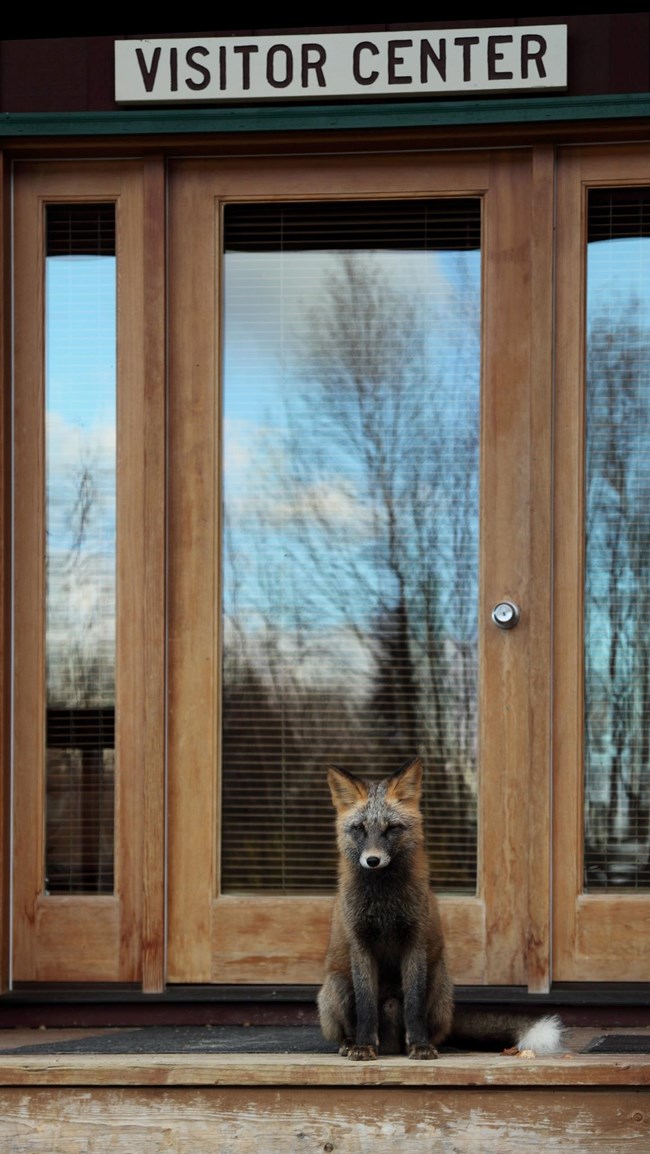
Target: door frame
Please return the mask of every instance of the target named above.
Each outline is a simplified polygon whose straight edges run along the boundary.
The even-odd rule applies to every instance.
[[[550,924],[553,919],[555,977],[561,980],[645,980],[648,956],[633,947],[633,929],[649,914],[647,898],[617,895],[616,902],[581,892],[581,714],[571,717],[566,705],[582,693],[579,568],[581,564],[581,399],[584,332],[578,312],[585,282],[578,200],[586,183],[650,183],[645,146],[612,144],[559,149],[557,251],[553,248],[555,159],[553,146],[541,144],[518,152],[531,156],[529,231],[523,241],[530,261],[530,345],[526,369],[529,397],[515,409],[522,445],[527,438],[527,464],[522,471],[530,508],[511,522],[530,561],[526,603],[519,588],[527,650],[514,661],[506,644],[496,656],[497,684],[506,691],[513,679],[527,678],[531,689],[528,711],[516,738],[522,782],[509,803],[525,815],[523,842],[509,846],[518,880],[517,910],[526,909],[528,932],[524,940],[512,932],[511,921],[475,926],[443,902],[452,948],[469,955],[489,939],[488,964],[477,967],[477,982],[498,982],[496,958],[514,940],[522,960],[510,975],[536,993],[549,991],[551,978]],[[166,315],[165,165],[161,156],[138,161],[19,161],[12,173],[31,171],[47,182],[50,173],[67,173],[66,195],[99,188],[88,175],[128,168],[140,172],[144,209],[132,237],[136,249],[144,236],[142,306],[144,413],[143,502],[135,519],[144,544],[145,595],[134,643],[146,657],[136,689],[140,703],[135,732],[141,735],[142,800],[142,913],[130,925],[129,963],[123,967],[97,961],[82,973],[70,951],[55,945],[55,953],[69,960],[52,968],[37,958],[14,976],[20,981],[133,980],[149,991],[163,990],[166,978],[164,956],[165,804],[165,439]],[[311,194],[305,173],[350,168],[357,193],[402,194],[407,183],[417,196],[429,184],[420,173],[444,154],[422,153],[415,157],[297,159],[283,163],[260,158],[195,162],[197,170],[217,164],[224,177],[224,196],[240,196],[242,187],[261,199],[274,179],[278,196]],[[201,738],[207,736],[212,757],[218,736],[200,715],[203,702],[216,700],[218,672],[213,634],[204,654],[207,682],[193,703],[191,677],[180,676],[182,696],[169,715],[174,744],[172,815],[183,809],[178,798],[182,764],[190,786],[206,772]],[[201,390],[200,375],[215,371],[218,349],[196,331],[197,367],[172,350],[172,381],[185,373],[183,389],[173,388],[169,408],[170,427],[175,428],[187,402],[199,416],[216,417]],[[171,899],[175,930],[183,958],[198,955],[197,981],[213,981],[218,958],[206,947],[213,917],[213,888],[200,886],[202,910],[192,908],[185,931],[178,899]],[[187,468],[204,510],[212,508],[217,463],[197,432],[195,439],[173,436],[173,468]],[[200,549],[186,582],[171,562],[175,604],[170,625],[171,683],[179,684],[178,666],[189,643],[180,635],[179,599],[206,570],[215,580],[214,559]],[[451,165],[467,166],[471,157],[488,173],[515,153],[502,150],[447,154]],[[19,889],[13,905],[47,928],[49,913],[35,915],[38,881],[28,865],[27,897]],[[183,834],[190,837],[184,885],[195,887],[196,848],[191,835],[206,818],[198,812],[183,817]],[[67,946],[92,920],[92,900],[80,899],[88,905],[81,922],[66,912],[65,931],[43,931]],[[32,854],[33,826],[17,822],[12,871]],[[506,590],[503,558],[496,558],[491,595],[481,607],[482,622]],[[315,911],[309,942],[323,939],[330,899],[309,899]],[[13,735],[31,742],[33,717],[18,701]],[[28,522],[34,507],[20,485],[15,493],[15,519]],[[506,438],[512,415],[498,408],[482,418]],[[551,458],[553,358],[557,373],[556,446]],[[173,532],[178,539],[186,498],[172,496]],[[553,760],[554,909],[551,905],[551,752]],[[229,900],[233,908],[222,925],[225,939],[242,919],[236,901]],[[513,738],[504,709],[492,750]],[[488,812],[498,823],[505,799],[499,782]],[[493,504],[503,480],[496,474],[488,479],[485,510]],[[209,473],[197,481],[192,457],[196,448]],[[551,525],[553,521],[553,590],[554,642],[551,637]],[[200,303],[197,284],[183,306],[189,314]],[[554,253],[559,252],[556,308],[553,301]],[[492,870],[487,890],[503,889],[501,876]],[[179,262],[181,242],[171,237],[171,261]],[[509,357],[508,326],[503,324],[500,348]],[[42,821],[42,800],[36,793],[32,814]],[[173,835],[175,861],[183,849],[183,836]],[[91,944],[90,955],[105,959],[105,946]],[[551,735],[551,648],[555,729]],[[9,865],[10,835],[5,822],[5,866]],[[172,185],[186,162],[172,163]],[[168,980],[187,970],[173,962]],[[185,194],[184,211],[192,211],[192,194]],[[30,329],[25,346],[42,339]],[[211,813],[218,813],[218,796],[212,792]],[[488,650],[500,644],[495,636],[487,636]],[[552,500],[552,468],[559,482]],[[16,670],[20,675],[20,641],[16,648]],[[363,177],[364,165],[374,173],[373,182]],[[286,175],[268,178],[274,165]],[[551,341],[557,324],[556,357]],[[104,199],[111,180],[97,193]],[[510,384],[518,402],[517,382]]]
[[[12,851],[13,923],[12,976],[14,982],[138,982],[149,992],[164,988],[164,940],[165,525],[164,174],[162,161],[17,163],[13,168],[15,289],[14,326],[14,610],[13,842]],[[118,468],[116,580],[120,608],[117,621],[115,845],[116,879],[113,895],[47,895],[44,878],[45,747],[44,494],[44,355],[45,345],[44,280],[45,268],[44,207],[47,203],[110,202],[116,205],[117,263],[117,386]]]
[[[480,696],[481,800],[479,832],[479,896],[441,899],[454,975],[462,983],[527,985],[538,993],[548,988],[550,785],[548,727],[550,628],[550,544],[544,533],[550,524],[550,358],[545,354],[551,327],[550,269],[552,156],[543,148],[533,160],[531,150],[407,155],[397,165],[391,156],[180,160],[170,164],[169,293],[170,386],[169,403],[169,908],[168,979],[171,983],[314,983],[320,980],[332,899],[223,896],[218,890],[219,632],[219,252],[220,205],[230,200],[340,199],[475,194],[484,199],[484,337],[482,435],[493,438],[494,452],[481,454],[481,525],[495,525],[493,537],[483,533],[480,564],[483,584],[479,608],[480,659],[486,674]],[[506,596],[522,608],[520,625],[509,633],[497,630],[491,620],[491,608]]]
[[[585,472],[586,278],[587,194],[589,187],[650,187],[650,157],[647,146],[624,145],[609,147],[562,148],[558,156],[557,230],[556,381],[554,536],[554,880],[553,900],[554,976],[558,981],[611,981],[647,981],[650,956],[650,938],[638,930],[641,925],[650,926],[650,894],[583,892],[584,800],[583,777],[584,753],[584,668]]]

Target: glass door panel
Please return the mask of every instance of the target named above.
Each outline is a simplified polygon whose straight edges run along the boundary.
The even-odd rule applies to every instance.
[[[650,891],[650,448],[647,437],[650,426],[650,189],[607,188],[589,188],[587,195],[586,341],[585,596],[585,682],[584,893]]]
[[[526,785],[520,766],[529,764],[531,645],[525,605],[530,585],[529,455],[530,419],[530,159],[524,154],[501,156],[348,161],[177,162],[170,181],[169,979],[180,982],[316,982],[320,976],[335,877],[334,822],[324,780],[328,761],[378,777],[419,751],[427,762],[426,810],[432,874],[442,900],[457,981],[527,981],[528,862],[512,850],[527,828]],[[507,595],[524,606],[520,627],[507,632],[495,628],[490,609]]]
[[[111,894],[114,889],[114,762],[116,582],[116,311],[115,204],[46,204],[45,208],[45,425],[46,729],[44,893]]]
[[[223,457],[222,594],[221,889],[223,893],[328,893],[337,884],[331,806],[323,769],[330,761],[371,777],[386,776],[410,754],[420,753],[428,768],[424,802],[433,881],[440,892],[476,893],[479,429],[480,405],[481,198],[467,199],[308,202],[225,206],[223,220]]]

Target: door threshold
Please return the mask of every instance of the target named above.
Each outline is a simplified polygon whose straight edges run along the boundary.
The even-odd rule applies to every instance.
[[[218,1042],[219,1028],[204,1030],[205,1041],[191,1052],[183,1051],[182,1030],[177,1031],[177,1047],[160,1052],[155,1026],[146,1031],[125,1029],[105,1030],[0,1030],[0,1085],[67,1086],[154,1086],[158,1085],[263,1086],[429,1086],[516,1087],[643,1086],[650,1085],[650,1027],[614,1031],[579,1028],[568,1032],[563,1053],[546,1057],[442,1050],[438,1060],[431,1062],[412,1061],[404,1057],[384,1057],[372,1062],[351,1062],[332,1051],[325,1043],[317,1042],[321,1052],[314,1052],[315,1031],[305,1029],[305,1050],[296,1050],[295,1029],[290,1039],[283,1040],[283,1030],[275,1029],[265,1038],[263,1029],[250,1029],[245,1053],[239,1048],[209,1052],[205,1047]],[[621,1052],[592,1052],[593,1045],[608,1038],[619,1039]],[[646,1053],[625,1051],[626,1040],[647,1039]],[[144,1053],[142,1034],[151,1034],[149,1049]]]

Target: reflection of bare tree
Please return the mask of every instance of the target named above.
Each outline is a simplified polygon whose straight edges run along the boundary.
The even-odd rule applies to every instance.
[[[588,885],[648,883],[650,786],[650,469],[645,446],[650,417],[650,333],[639,323],[639,303],[633,300],[617,319],[608,312],[592,319],[588,351],[587,574],[585,608],[586,650],[586,828],[585,860]]]
[[[383,773],[418,750],[428,764],[427,807],[436,880],[454,889],[474,885],[476,777],[475,631],[478,520],[477,513],[478,408],[478,288],[457,256],[454,279],[438,303],[421,287],[395,284],[369,253],[333,256],[317,309],[309,316],[304,341],[295,349],[286,399],[286,436],[283,445],[267,448],[267,475],[259,486],[257,523],[249,528],[257,544],[257,628],[246,635],[241,607],[243,548],[230,545],[226,600],[229,616],[225,660],[227,691],[239,697],[242,669],[263,671],[266,699],[277,710],[276,739],[280,735],[296,771],[282,775],[298,812],[328,834],[331,823],[322,784],[324,763],[336,759],[353,769]],[[232,713],[226,708],[224,719],[224,805],[230,804],[228,766],[243,752],[230,743]],[[332,881],[332,859],[322,880]],[[242,668],[232,677],[234,660]]]
[[[48,494],[47,602],[48,656],[48,701],[50,705],[103,706],[114,702],[115,669],[114,660],[115,583],[114,542],[110,504],[114,490],[103,463],[87,453],[67,478],[54,477],[50,484]]]
[[[114,717],[115,660],[114,645],[115,589],[114,552],[106,549],[106,522],[112,523],[111,509],[104,506],[113,486],[106,464],[87,455],[69,477],[52,476],[48,488],[47,608],[47,666],[46,883],[49,892],[111,892],[113,883]]]

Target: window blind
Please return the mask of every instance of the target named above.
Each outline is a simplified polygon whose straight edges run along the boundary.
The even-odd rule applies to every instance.
[[[423,200],[342,201],[227,205],[223,222],[223,435],[221,887],[224,892],[328,892],[336,883],[334,819],[324,774],[330,762],[376,780],[419,752],[426,765],[425,807],[433,880],[441,890],[474,893],[476,881],[477,750],[476,733],[481,200],[454,197]]]
[[[49,893],[110,893],[113,889],[113,854],[115,683],[116,303],[115,211],[114,204],[53,204],[46,206],[45,403],[46,407],[45,548],[46,590],[46,756],[45,890]]]
[[[586,478],[584,858],[586,890],[648,889],[650,875],[650,189],[644,188],[591,189],[588,202],[586,411],[587,427]]]

